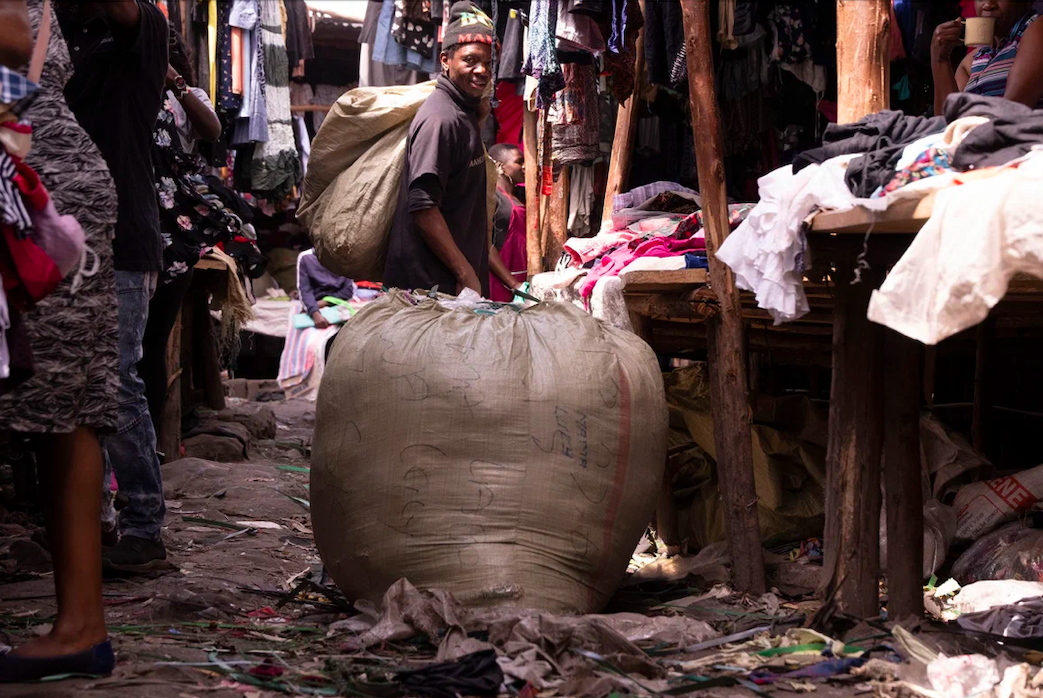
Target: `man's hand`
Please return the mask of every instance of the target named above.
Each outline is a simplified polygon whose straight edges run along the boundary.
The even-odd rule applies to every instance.
[[[326,329],[330,327],[330,323],[320,311],[316,311],[311,315],[316,329]]]
[[[174,89],[175,85],[175,81],[181,76],[179,74],[172,66],[168,65],[168,67],[165,79],[165,84],[168,89]]]
[[[480,295],[482,293],[480,280],[478,278],[472,267],[468,264],[465,270],[457,275],[458,284],[457,287],[457,296],[468,288],[473,290]]]

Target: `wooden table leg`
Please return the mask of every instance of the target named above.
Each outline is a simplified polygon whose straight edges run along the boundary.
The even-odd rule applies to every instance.
[[[989,456],[991,416],[991,383],[989,375],[990,358],[993,352],[996,322],[994,317],[989,317],[978,325],[976,333],[976,346],[972,425],[971,430],[973,447],[978,452]]]
[[[881,501],[880,470],[882,443],[882,399],[881,380],[882,328],[870,322],[866,316],[870,292],[879,285],[879,275],[873,270],[863,270],[861,282],[852,286],[854,263],[838,263],[834,277],[836,293],[833,332],[833,371],[828,428],[826,509],[823,580],[827,593],[835,591],[838,609],[855,617],[868,618],[879,616],[879,530]]]
[[[158,449],[163,455],[163,462],[168,463],[180,458],[182,406],[181,387],[182,365],[181,361],[182,335],[182,315],[179,311],[168,341],[167,351],[166,400],[159,420]]]
[[[223,410],[226,404],[223,386],[220,374],[220,359],[213,324],[208,305],[208,294],[201,289],[192,295],[193,300],[194,340],[193,351],[199,351],[201,375],[195,376],[201,381],[207,405],[214,410]]]
[[[921,373],[921,344],[892,331],[885,330],[884,448],[883,463],[887,536],[888,618],[895,621],[910,616],[921,617],[924,611],[922,585],[923,581],[923,533],[924,527],[921,477],[919,420]]]

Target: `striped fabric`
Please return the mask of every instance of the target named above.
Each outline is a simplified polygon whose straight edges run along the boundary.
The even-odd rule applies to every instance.
[[[1038,14],[1033,13],[1027,15],[1014,26],[1009,36],[996,47],[982,47],[974,55],[971,66],[971,75],[964,92],[986,96],[1003,97],[1006,91],[1007,79],[1016,57],[1022,36],[1029,25],[1038,18]],[[1043,98],[1035,107],[1043,109]]]

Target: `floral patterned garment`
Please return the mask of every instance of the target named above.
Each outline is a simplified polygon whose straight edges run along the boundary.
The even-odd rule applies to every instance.
[[[431,0],[396,0],[392,24],[392,33],[396,42],[408,50],[416,51],[425,57],[432,57],[434,52],[437,26],[431,17]]]
[[[160,113],[154,130],[153,157],[160,214],[161,232],[164,248],[164,272],[159,282],[167,283],[190,270],[200,258],[218,244],[235,239],[242,231],[243,221],[227,209],[219,197],[212,192],[203,175],[203,170],[199,163],[183,150],[177,132],[174,116],[168,100]]]

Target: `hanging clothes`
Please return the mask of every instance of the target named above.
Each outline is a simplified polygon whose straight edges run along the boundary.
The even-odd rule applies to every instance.
[[[220,16],[217,31],[217,45],[218,95],[216,103],[222,110],[236,113],[242,108],[242,29],[231,26],[232,3],[221,3],[219,7]],[[233,48],[233,31],[238,38],[239,64],[234,66],[233,57],[236,52]]]
[[[596,21],[589,14],[572,12],[576,5],[577,0],[559,0],[559,9],[558,20],[556,29],[557,47],[559,51],[582,51],[598,55],[606,50],[606,44]]]
[[[594,201],[594,167],[577,165],[571,168],[569,180],[570,185],[569,214],[567,226],[569,237],[588,237],[591,233],[591,217]]]
[[[305,0],[284,0],[286,13],[286,50],[291,71],[299,66],[302,61],[313,59],[315,55],[312,33],[310,25],[307,6]]]
[[[677,58],[685,51],[680,0],[667,0],[663,2],[645,2],[644,24],[645,36],[644,45],[645,61],[648,83],[673,87],[677,83],[673,76]],[[682,80],[687,77],[687,71],[682,58]]]
[[[436,41],[437,27],[433,20],[431,10],[431,0],[395,0],[395,7],[392,24],[392,34],[396,42],[410,51],[414,51],[426,57],[433,56]]]
[[[525,58],[525,49],[524,28],[520,13],[515,10],[511,10],[506,23],[503,38],[497,75],[497,79],[501,81],[506,80],[516,81],[524,78],[523,65]]]
[[[546,109],[553,103],[553,95],[565,86],[565,78],[557,58],[555,37],[558,14],[558,0],[533,0],[530,9],[529,38],[528,45],[529,51],[523,66],[523,73],[535,79],[538,83],[536,94],[536,109]]]
[[[438,73],[437,61],[433,55],[425,56],[416,51],[410,50],[396,42],[393,33],[393,26],[395,11],[395,0],[383,0],[376,33],[374,40],[373,60],[384,64],[405,66],[409,69],[429,73]]]
[[[549,115],[552,126],[552,161],[555,167],[576,164],[590,164],[600,156],[598,105],[598,75],[596,66],[573,63],[564,64],[565,87],[558,95]]]
[[[609,42],[609,51],[604,54],[605,69],[613,75],[612,90],[613,94],[620,103],[625,103],[634,92],[635,86],[635,65],[637,36],[644,24],[644,19],[638,2],[634,0],[613,0],[613,38]]]
[[[717,37],[718,41],[723,49],[730,50],[736,48],[737,44],[734,33],[736,0],[719,0],[718,7],[718,21],[719,27]]]
[[[260,37],[264,53],[266,116],[269,138],[254,150],[251,171],[252,190],[257,191],[273,192],[279,198],[288,195],[301,180],[301,165],[297,152],[291,122],[289,86],[289,69],[285,46],[283,42],[280,0],[260,0]]]
[[[259,9],[258,0],[235,0],[229,20],[231,26],[242,29],[243,59],[244,76],[242,102],[238,115],[232,141],[236,145],[268,141],[268,132],[265,81],[264,48],[260,38]]]
[[[496,96],[500,104],[493,109],[493,115],[498,126],[495,143],[510,143],[522,148],[522,135],[525,107],[521,96],[517,93],[516,86],[508,81],[497,85]]]

